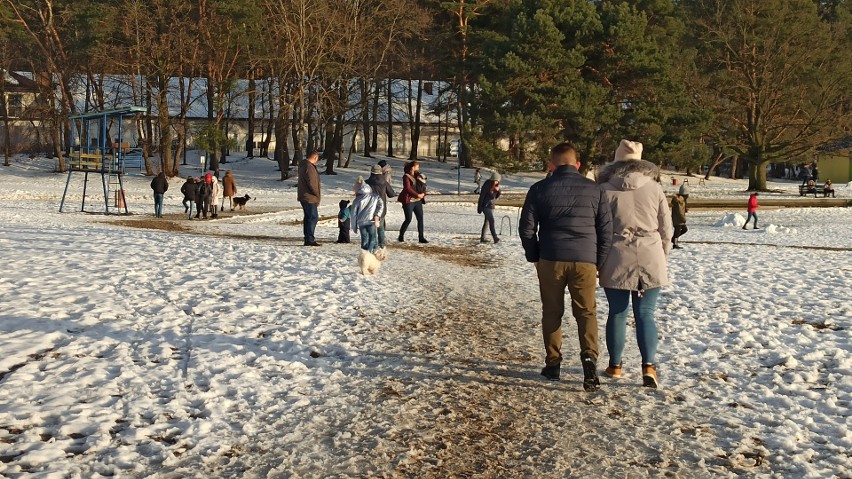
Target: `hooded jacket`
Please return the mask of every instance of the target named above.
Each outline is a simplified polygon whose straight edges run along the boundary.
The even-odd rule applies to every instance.
[[[486,209],[494,209],[494,201],[500,197],[501,193],[499,190],[493,191],[495,183],[498,183],[494,180],[487,180],[480,191],[477,207],[477,213],[481,214]]]
[[[686,212],[685,201],[681,196],[675,195],[671,201],[671,209],[672,221],[673,225],[686,225]]]
[[[215,199],[219,197],[220,189],[220,185],[218,180],[216,176],[212,176],[211,191],[211,196],[214,200]]]
[[[551,176],[534,184],[526,196],[519,223],[519,233],[527,261],[536,263],[540,260],[591,263],[600,267],[607,256],[612,236],[610,213],[605,193],[599,185],[579,174],[576,166],[561,166],[555,170]]]
[[[599,272],[600,286],[607,288],[635,291],[660,287],[668,284],[667,257],[670,250],[673,230],[667,199],[660,184],[655,181],[659,176],[659,167],[644,160],[625,160],[611,163],[603,168],[598,180],[606,193],[612,213],[612,243],[608,256]]]
[[[382,200],[384,209],[381,217],[385,217],[387,210],[387,197],[394,197],[396,194],[393,189],[387,181],[386,177],[382,174],[371,173],[370,177],[365,182],[371,187],[372,191],[379,195]]]
[[[223,192],[223,197],[234,197],[237,193],[237,187],[233,175],[231,171],[227,171],[225,175],[222,180]]]
[[[163,172],[160,172],[152,179],[151,184],[152,191],[156,194],[164,194],[168,189],[168,182]]]
[[[377,194],[372,192],[371,187],[366,183],[362,183],[358,189],[356,198],[350,207],[352,224],[353,231],[357,232],[360,226],[368,225],[374,221],[374,217],[378,216],[381,217],[384,211],[384,206],[381,197]]]
[[[196,195],[196,191],[197,189],[195,181],[187,179],[187,181],[182,185],[181,190],[184,196],[185,200],[195,201]]]

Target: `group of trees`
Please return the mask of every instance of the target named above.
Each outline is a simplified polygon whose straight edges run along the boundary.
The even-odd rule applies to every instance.
[[[274,153],[284,177],[306,148],[318,146],[326,152],[328,173],[343,162],[344,125],[364,138],[364,155],[375,151],[380,105],[393,105],[394,82],[407,84],[405,98],[397,99],[407,110],[413,158],[416,154],[422,108],[443,119],[445,139],[450,123],[461,138],[463,164],[483,163],[510,169],[540,162],[551,144],[566,139],[578,145],[587,163],[608,161],[620,137],[643,142],[648,160],[690,168],[735,156],[750,165],[750,188],[765,189],[765,166],[770,162],[803,160],[819,145],[849,133],[852,5],[849,0],[108,0],[0,0],[0,68],[29,69],[42,88],[52,143],[60,156],[70,127],[66,118],[77,109],[73,94],[85,82],[87,103],[94,109],[106,106],[105,76],[120,76],[130,82],[135,101],[151,109],[139,122],[147,155],[156,152],[163,170],[175,175],[184,142],[193,89],[204,88],[209,124],[197,134],[216,161],[230,143],[225,133],[234,94],[247,95],[249,139],[255,137],[255,102],[264,102],[265,138],[292,139],[294,157],[284,141],[277,141]],[[441,87],[433,104],[423,105],[423,80],[435,80]],[[248,82],[248,87],[236,92],[238,82]],[[395,153],[390,134],[387,154]],[[382,116],[392,121],[392,110]]]

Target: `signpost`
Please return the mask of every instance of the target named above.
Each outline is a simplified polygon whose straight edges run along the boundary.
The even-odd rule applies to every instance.
[[[457,190],[457,195],[461,196],[460,195],[460,183],[461,175],[462,157],[461,153],[462,147],[461,141],[459,139],[457,150],[457,167],[458,171]]]

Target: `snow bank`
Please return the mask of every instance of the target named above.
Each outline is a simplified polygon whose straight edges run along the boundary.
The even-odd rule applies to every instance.
[[[727,213],[724,217],[715,223],[714,226],[719,227],[742,227],[745,223],[745,217],[738,213]]]

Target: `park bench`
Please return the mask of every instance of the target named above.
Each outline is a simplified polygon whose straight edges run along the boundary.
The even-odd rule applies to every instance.
[[[824,196],[824,185],[816,185],[810,189],[807,185],[799,185],[799,192],[800,196],[805,196],[809,194],[813,194],[815,198],[819,195]]]

